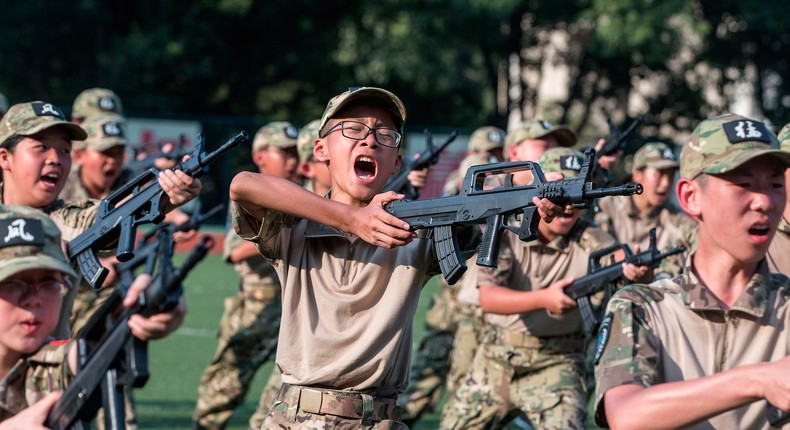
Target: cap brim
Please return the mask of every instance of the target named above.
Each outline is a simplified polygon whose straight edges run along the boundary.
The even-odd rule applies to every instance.
[[[781,161],[786,167],[790,167],[790,152],[783,151],[779,149],[769,149],[757,150],[751,149],[747,150],[737,151],[716,161],[709,166],[703,169],[701,173],[712,174],[714,175],[726,173],[733,170],[749,161],[762,156],[771,156]]]
[[[679,164],[677,161],[665,160],[656,161],[645,163],[640,167],[651,167],[658,170],[661,170],[673,168],[679,168]]]
[[[78,280],[78,276],[72,266],[61,260],[42,254],[37,254],[39,255],[22,257],[5,260],[0,268],[0,280],[4,280],[16,274],[27,270],[36,269],[49,269],[59,271],[67,275],[74,281]]]
[[[36,124],[35,126],[25,130],[18,131],[16,134],[26,136],[30,136],[50,128],[58,126],[63,127],[67,132],[71,140],[82,141],[88,138],[85,130],[78,125],[68,121],[58,120],[49,120]]]
[[[542,136],[554,135],[557,140],[559,145],[563,147],[572,147],[577,143],[577,139],[574,133],[568,128],[564,126],[559,125],[554,127],[554,129],[547,133]]]
[[[329,112],[325,112],[325,119],[320,125],[319,130],[323,130],[329,119],[333,118],[335,114],[347,106],[354,103],[358,103],[364,100],[369,100],[372,104],[384,107],[387,111],[391,113],[396,123],[397,130],[402,130],[406,117],[406,111],[404,106],[394,94],[388,91],[379,88],[369,87],[358,89],[351,93],[340,103],[333,107]]]
[[[96,151],[101,152],[108,150],[115,147],[120,146],[124,147],[128,146],[128,142],[124,139],[105,139],[100,142],[96,143],[88,143],[86,147]]]

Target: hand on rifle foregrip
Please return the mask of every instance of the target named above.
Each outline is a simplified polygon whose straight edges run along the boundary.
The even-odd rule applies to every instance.
[[[144,341],[159,339],[165,337],[176,330],[183,322],[187,310],[186,301],[182,295],[178,300],[177,305],[172,310],[155,314],[148,317],[139,314],[135,314],[130,316],[128,325],[133,335],[137,338]],[[127,292],[123,302],[124,306],[128,308],[134,306],[137,302],[140,296],[151,283],[152,279],[150,275],[146,274],[142,274],[137,276]]]

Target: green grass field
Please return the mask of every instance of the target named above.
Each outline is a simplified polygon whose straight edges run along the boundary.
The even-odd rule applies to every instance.
[[[210,255],[191,272],[184,285],[188,306],[188,311],[185,322],[179,330],[167,338],[150,344],[149,353],[151,377],[145,387],[135,392],[140,429],[189,429],[197,393],[197,387],[203,370],[210,360],[216,347],[216,333],[225,298],[235,293],[238,287],[238,278],[231,265],[222,262],[219,255]],[[240,430],[247,428],[247,420],[256,406],[262,389],[271,370],[272,363],[267,363],[257,374],[251,390],[243,406],[239,408],[229,424],[228,429]],[[415,328],[415,350],[422,335],[424,314],[429,298],[439,287],[433,280],[422,292]],[[424,417],[413,429],[420,430],[434,429],[438,427],[438,414],[433,413]]]

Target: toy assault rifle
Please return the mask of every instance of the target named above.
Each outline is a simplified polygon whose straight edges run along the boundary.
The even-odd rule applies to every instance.
[[[405,194],[407,199],[413,200],[419,198],[419,191],[409,183],[408,176],[411,171],[424,169],[436,164],[439,158],[439,154],[450,144],[454,141],[458,133],[454,131],[443,143],[438,146],[434,146],[432,134],[426,130],[425,133],[427,137],[426,149],[422,151],[416,159],[406,163],[403,169],[384,186],[383,191],[394,191],[400,193]]]
[[[224,206],[220,204],[214,207],[206,213],[202,213],[202,203],[198,200],[195,209],[188,220],[181,224],[174,226],[172,223],[166,222],[159,224],[154,228],[142,236],[138,242],[135,249],[135,255],[130,259],[115,265],[116,270],[121,283],[131,284],[135,277],[135,270],[145,264],[151,265],[154,261],[150,260],[150,255],[156,253],[159,245],[156,237],[161,230],[168,230],[172,232],[183,232],[193,230],[197,230],[204,222],[215,214],[223,210]],[[154,267],[147,267],[145,273],[152,273]]]
[[[149,154],[140,159],[134,159],[127,162],[124,167],[134,173],[137,174],[149,169],[155,167],[155,160],[159,158],[164,158],[170,160],[180,160],[189,153],[185,150],[186,142],[186,136],[182,134],[174,148],[170,151],[164,151],[163,148],[166,143],[159,143],[157,146],[157,150],[155,153]]]
[[[590,296],[599,291],[607,289],[607,298],[613,293],[614,284],[623,278],[622,263],[629,263],[639,266],[647,266],[653,270],[665,258],[685,251],[685,247],[679,246],[660,253],[656,246],[656,233],[655,228],[650,230],[650,243],[649,248],[635,255],[627,244],[618,244],[590,253],[588,275],[578,278],[570,285],[564,289],[564,293],[576,301],[581,314],[584,331],[588,335],[593,333],[598,323],[597,319],[591,307]],[[613,261],[606,267],[600,266],[600,258],[620,249],[624,250],[625,258],[618,262]]]
[[[213,240],[207,236],[190,253],[180,269],[172,268],[172,229],[161,229],[157,234],[157,252],[151,253],[145,261],[148,272],[153,274],[153,267],[157,266],[157,275],[133,307],[124,308],[122,303],[130,284],[121,282],[78,334],[74,346],[78,348],[78,371],[76,376],[47,416],[46,427],[57,430],[74,429],[87,429],[101,407],[104,411],[106,430],[124,429],[124,387],[143,387],[149,378],[147,363],[147,343],[132,336],[128,324],[129,318],[136,313],[147,316],[171,310],[176,306],[183,293],[182,283],[188,273],[206,254],[213,245]],[[133,271],[134,267],[127,267],[123,269]]]
[[[96,253],[118,240],[116,257],[120,262],[133,258],[133,247],[137,226],[146,223],[160,223],[164,218],[165,212],[161,205],[164,192],[157,181],[159,170],[150,168],[100,202],[95,222],[92,226],[74,239],[68,245],[69,254],[76,262],[76,266],[92,288],[97,289],[101,287],[109,271],[98,262]],[[208,171],[208,165],[237,145],[248,140],[248,134],[242,131],[213,152],[207,153],[203,151],[205,143],[203,133],[199,134],[194,151],[190,158],[176,166],[173,170],[181,170],[192,177],[198,178]]]
[[[644,122],[644,115],[638,115],[625,130],[619,131],[611,118],[607,116],[607,123],[609,127],[610,134],[605,138],[605,142],[601,149],[597,152],[596,163],[599,157],[613,155],[619,151],[623,150],[628,139],[640,124]],[[611,181],[606,170],[600,170],[595,179],[597,183],[605,184],[609,184]]]
[[[520,162],[497,163],[471,167],[467,172],[459,195],[416,201],[394,201],[383,206],[389,213],[410,224],[412,229],[432,228],[436,252],[442,273],[448,284],[454,284],[467,269],[459,250],[458,238],[453,233],[453,226],[486,223],[477,261],[478,265],[495,267],[504,230],[508,230],[518,235],[521,241],[535,240],[538,236],[537,228],[540,218],[536,214],[537,208],[532,201],[533,197],[546,198],[558,205],[572,204],[576,208],[587,208],[594,199],[607,196],[638,194],[642,192],[642,184],[627,184],[615,187],[596,188],[592,181],[594,150],[588,149],[585,153],[586,159],[577,178],[554,181],[546,181],[543,171],[538,164],[530,161]],[[517,186],[512,183],[512,172],[530,170],[534,179],[530,185]],[[504,186],[493,189],[484,189],[483,185],[487,176],[505,174]],[[507,217],[521,212],[523,218],[520,226],[507,226]]]

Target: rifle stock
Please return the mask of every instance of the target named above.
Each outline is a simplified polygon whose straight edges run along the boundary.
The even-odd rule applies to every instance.
[[[647,266],[652,269],[656,268],[664,258],[685,251],[685,247],[680,246],[661,252],[657,249],[655,227],[650,232],[650,243],[649,248],[635,255],[627,244],[616,244],[591,253],[589,258],[588,275],[578,278],[570,285],[564,289],[564,293],[576,301],[580,311],[585,334],[589,335],[593,333],[598,323],[590,302],[590,296],[607,288],[607,297],[611,295],[613,285],[623,278],[623,263],[629,263],[639,266]],[[624,250],[625,258],[619,262],[612,261],[610,265],[602,267],[600,263],[601,257],[610,254],[620,249]]]
[[[453,285],[466,270],[459,248],[451,227],[486,223],[487,227],[479,250],[478,265],[495,267],[502,235],[507,230],[517,234],[521,240],[531,240],[537,237],[537,226],[540,218],[536,215],[537,209],[532,201],[533,197],[546,198],[559,205],[571,204],[578,208],[587,207],[596,198],[612,195],[629,195],[642,192],[641,184],[628,184],[616,187],[596,188],[592,181],[594,150],[590,149],[585,152],[585,159],[579,177],[554,181],[547,181],[539,165],[532,162],[512,162],[473,166],[467,171],[461,191],[458,195],[418,201],[393,201],[384,206],[385,210],[409,224],[412,229],[430,228],[434,230],[436,253],[446,281]],[[534,180],[530,185],[516,186],[512,184],[512,173],[531,169]],[[505,186],[492,189],[483,189],[483,183],[488,176],[506,174]],[[520,213],[523,217],[520,227],[507,225],[507,217]]]
[[[165,214],[161,202],[164,192],[157,181],[159,170],[149,169],[132,180],[100,202],[95,223],[68,244],[69,255],[76,261],[77,268],[94,290],[100,288],[109,271],[99,263],[96,253],[117,241],[117,257],[119,261],[126,261],[133,257],[134,240],[138,226],[145,223],[159,224],[164,218]],[[180,170],[197,179],[208,171],[208,166],[231,149],[248,139],[248,134],[242,131],[215,150],[209,153],[203,151],[205,144],[203,135],[199,134],[192,157],[177,166],[174,170]]]

